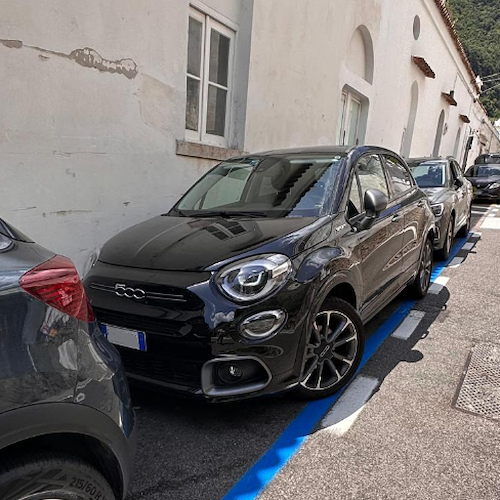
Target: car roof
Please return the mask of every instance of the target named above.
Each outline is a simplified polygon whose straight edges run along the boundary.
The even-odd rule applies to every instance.
[[[408,158],[405,160],[409,163],[412,163],[430,161],[449,161],[450,159],[451,158],[435,157],[416,157],[412,158]]]
[[[351,146],[314,146],[310,147],[301,147],[282,149],[278,149],[261,152],[256,153],[257,156],[282,156],[300,154],[346,154],[355,149]]]

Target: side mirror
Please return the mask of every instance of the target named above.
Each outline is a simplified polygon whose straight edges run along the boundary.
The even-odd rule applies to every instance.
[[[463,185],[464,184],[462,180],[457,178],[454,183],[454,186],[457,188],[461,188]]]
[[[365,216],[356,224],[357,230],[366,230],[373,226],[374,222],[387,207],[389,201],[387,196],[384,193],[377,189],[370,189],[365,192],[364,200]]]

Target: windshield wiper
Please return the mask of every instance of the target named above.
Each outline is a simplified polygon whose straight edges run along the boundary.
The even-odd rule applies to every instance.
[[[266,218],[266,212],[250,211],[200,211],[193,213],[189,214],[190,217],[218,217],[225,218],[238,217],[261,218]]]

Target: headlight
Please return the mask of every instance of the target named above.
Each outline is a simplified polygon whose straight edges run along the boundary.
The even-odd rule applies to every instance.
[[[496,182],[488,186],[488,189],[493,190],[500,188],[500,183]]]
[[[441,217],[443,213],[444,209],[444,204],[434,204],[436,205],[431,205],[431,208],[433,212],[436,217]]]
[[[292,269],[292,265],[290,259],[284,255],[276,254],[268,254],[255,257],[232,264],[221,271],[216,278],[216,283],[222,293],[235,302],[248,302],[257,300],[269,295],[276,291],[284,285],[290,276]]]

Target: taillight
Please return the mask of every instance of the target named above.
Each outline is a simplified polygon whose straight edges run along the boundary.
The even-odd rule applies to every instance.
[[[89,323],[94,321],[95,317],[89,302],[84,288],[77,271],[72,261],[62,256],[57,255],[53,258],[43,263],[24,274],[20,280],[20,286],[27,292],[41,301],[65,313],[70,316]]]

